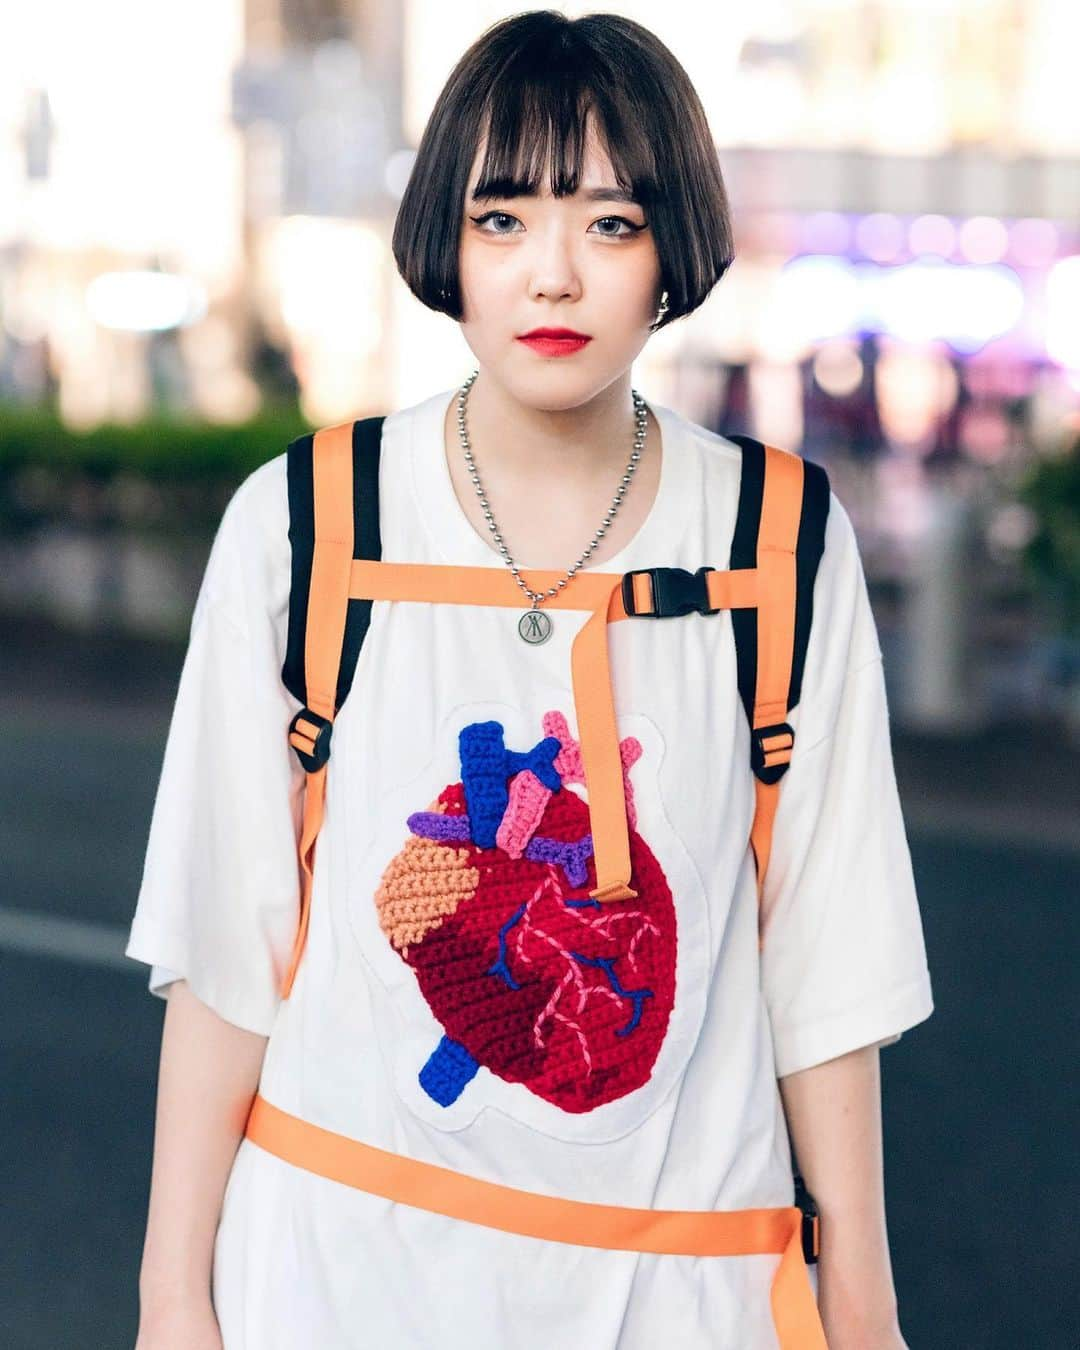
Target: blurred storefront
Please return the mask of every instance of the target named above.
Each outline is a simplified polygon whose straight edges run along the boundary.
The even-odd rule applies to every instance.
[[[903,627],[911,718],[957,725],[976,714],[981,700],[1040,699],[1029,664],[1032,614],[1020,595],[1016,557],[1036,525],[1012,491],[1030,461],[1061,454],[1080,432],[1080,102],[1071,96],[1080,11],[1070,0],[771,0],[733,11],[639,2],[617,6],[655,31],[685,64],[706,105],[733,201],[738,258],[701,310],[652,339],[639,361],[638,385],[717,431],[748,430],[825,462],[860,534],[886,641]],[[295,403],[316,423],[405,404],[467,373],[471,357],[453,323],[420,307],[398,278],[389,249],[394,213],[430,103],[472,33],[519,7],[489,2],[448,7],[433,0],[201,0],[151,12],[129,0],[107,0],[91,9],[48,4],[20,16],[15,40],[0,52],[0,402],[53,403],[72,425],[134,420],[156,408],[235,423],[276,402]],[[996,649],[1000,686],[974,687],[958,650]],[[979,614],[979,633],[961,632],[969,615]]]
[[[64,4],[65,42],[54,42],[56,5],[26,16],[0,65],[5,87],[0,205],[1,388],[8,398],[56,393],[70,419],[130,418],[154,401],[189,406],[216,420],[247,416],[259,394],[251,372],[275,348],[292,369],[313,418],[406,400],[426,388],[443,358],[464,352],[454,326],[421,310],[397,278],[388,247],[394,212],[430,102],[471,30],[514,10],[514,5],[275,0],[195,4],[149,17],[129,0],[106,0],[91,16]],[[747,421],[784,443],[866,455],[883,444],[986,461],[1008,454],[1016,435],[1039,441],[1063,432],[1080,388],[1080,337],[1072,320],[1080,290],[1080,103],[1067,97],[1080,10],[1062,0],[830,0],[826,3],[767,1],[746,14],[625,3],[620,10],[649,24],[683,59],[708,108],[735,208],[739,259],[703,308],[650,345],[642,360],[701,419]],[[157,59],[130,60],[135,46]]]

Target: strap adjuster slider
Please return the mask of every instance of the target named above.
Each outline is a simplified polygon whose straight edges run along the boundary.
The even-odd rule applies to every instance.
[[[289,744],[294,748],[301,763],[307,772],[315,772],[327,762],[330,752],[330,742],[333,725],[332,721],[304,707],[297,712],[289,724],[288,735]]]
[[[794,730],[787,721],[751,729],[751,766],[757,777],[764,783],[777,782],[787,770],[792,754],[794,739]]]

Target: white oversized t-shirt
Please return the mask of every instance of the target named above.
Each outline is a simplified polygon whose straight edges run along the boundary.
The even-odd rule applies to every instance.
[[[933,1012],[921,921],[893,769],[880,649],[851,520],[832,494],[789,769],[782,782],[766,882],[767,928],[759,955],[748,725],[738,693],[731,611],[607,625],[638,902],[587,906],[574,840],[589,827],[570,669],[571,644],[589,612],[552,609],[552,637],[530,646],[517,633],[518,608],[376,600],[349,696],[335,720],[306,949],[289,999],[278,999],[296,931],[300,888],[297,855],[304,773],[285,733],[300,704],[281,684],[291,575],[285,453],[250,473],[225,508],[199,593],[168,738],[127,955],[150,964],[153,992],[179,976],[225,1020],[269,1037],[259,1090],[275,1106],[341,1134],[505,1185],[580,1200],[637,1207],[732,1210],[793,1204],[792,1158],[777,1078],[869,1044],[891,1041]],[[244,1138],[229,1177],[214,1249],[213,1292],[226,1350],[405,1350],[548,1350],[554,1344],[601,1350],[775,1348],[769,1290],[780,1255],[694,1257],[605,1250],[507,1233],[387,1201],[288,1164]],[[650,514],[625,549],[589,570],[615,574],[646,565],[727,568],[741,477],[739,447],[654,403],[662,435],[661,481]],[[449,389],[385,418],[380,463],[380,525],[385,560],[506,567],[457,502],[442,444]],[[464,851],[452,830],[466,803],[485,851]]]

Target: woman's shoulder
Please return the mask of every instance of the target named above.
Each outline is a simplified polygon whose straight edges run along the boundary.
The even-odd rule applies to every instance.
[[[287,450],[282,450],[249,472],[235,488],[226,503],[215,532],[205,570],[201,591],[219,602],[241,623],[254,611],[265,610],[283,617],[287,612],[291,572],[291,548],[288,535],[289,515],[287,472]]]
[[[813,597],[814,627],[832,632],[830,646],[838,650],[850,643],[856,660],[878,652],[877,637],[869,620],[866,581],[859,543],[852,517],[832,485],[824,466],[812,461],[817,493],[804,509],[824,513],[822,553],[816,567]],[[702,500],[717,503],[718,527],[724,538],[730,538],[740,496],[746,451],[738,442],[662,405],[653,404],[666,432],[670,428],[681,455],[689,455],[695,462],[694,478],[702,484]],[[773,440],[778,447],[800,455],[798,449]]]
[[[238,546],[281,552],[283,538],[285,542],[284,555],[287,561],[289,516],[288,471],[288,450],[283,449],[250,472],[237,486],[223,513],[221,528],[232,536]]]
[[[707,471],[733,482],[736,492],[741,484],[745,452],[738,442],[671,409],[654,403],[653,407],[663,419],[665,430],[669,424],[678,436],[681,449],[690,451],[698,457]],[[772,445],[802,457],[824,487],[825,526],[825,552],[839,564],[849,569],[858,562],[858,545],[852,521],[843,503],[834,490],[824,465],[806,459],[797,448],[773,440]]]
[[[234,514],[249,528],[257,528],[262,523],[288,510],[287,482],[288,450],[282,449],[250,472],[239,482],[225,510]]]
[[[284,540],[286,559],[288,548],[287,536],[290,518],[288,475],[290,452],[314,435],[317,428],[293,441],[252,470],[240,481],[226,504],[218,530],[236,542],[280,552]],[[407,405],[389,409],[381,416],[381,448],[384,453],[397,447],[416,425],[448,400],[453,390],[447,389]]]
[[[658,420],[666,445],[670,442],[672,450],[682,458],[693,458],[704,471],[738,481],[741,471],[743,457],[741,447],[735,442],[696,421],[692,418],[661,402],[649,400],[649,404]]]

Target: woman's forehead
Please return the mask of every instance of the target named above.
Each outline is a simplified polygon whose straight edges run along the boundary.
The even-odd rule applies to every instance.
[[[585,201],[613,200],[631,203],[638,201],[633,191],[620,183],[610,156],[601,138],[591,128],[581,148],[578,181],[573,191],[553,192],[551,187],[552,171],[563,161],[553,136],[548,148],[546,171],[538,173],[535,150],[523,153],[524,146],[514,146],[509,166],[496,164],[494,171],[480,181],[488,141],[482,137],[475,153],[468,180],[467,198],[474,203],[493,198],[568,196]]]

